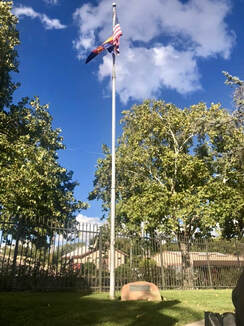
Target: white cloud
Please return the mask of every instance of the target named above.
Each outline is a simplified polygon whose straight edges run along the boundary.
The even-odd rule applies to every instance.
[[[128,47],[121,49],[122,55],[118,58],[117,73],[117,90],[123,103],[126,103],[130,98],[141,99],[157,96],[158,92],[164,87],[175,89],[180,93],[183,94],[193,91],[200,88],[198,71],[196,61],[192,52],[188,51],[178,51],[170,45],[166,46],[162,46],[154,47],[149,49],[141,47]],[[100,80],[111,76],[111,59],[108,55],[103,57],[103,62],[99,67],[99,76]]]
[[[40,20],[44,26],[45,29],[62,29],[66,28],[66,26],[60,23],[61,22],[57,19],[51,19],[45,14],[41,14],[37,12],[30,7],[27,7],[21,6],[19,7],[14,7],[12,11],[13,11],[13,14],[20,18],[20,17],[25,16],[29,17],[33,19],[36,18],[40,19]]]
[[[36,12],[30,7],[25,7],[21,6],[19,7],[14,7],[12,11],[13,11],[14,15],[18,16],[19,17],[23,16],[27,16],[33,19],[39,17],[39,14]]]
[[[225,59],[229,58],[235,39],[234,34],[228,30],[225,20],[231,9],[230,0],[193,0],[183,3],[179,0],[133,0],[127,1],[117,0],[118,13],[123,34],[121,41],[121,55],[118,61],[118,86],[121,99],[124,103],[130,98],[139,99],[154,96],[164,87],[175,89],[182,94],[196,90],[201,87],[199,81],[200,75],[197,68],[197,61],[200,57],[205,58],[221,56]],[[101,0],[97,6],[85,4],[75,11],[73,17],[79,28],[79,35],[73,43],[80,59],[85,57],[87,51],[106,39],[111,33],[111,0]],[[104,57],[103,62],[99,67],[99,78],[102,79],[110,75],[109,65],[111,60],[109,57]]]
[[[100,225],[104,224],[104,221],[102,221],[97,217],[89,217],[82,214],[78,214],[76,218],[77,222],[79,222],[81,226],[81,224],[95,224],[99,226]]]
[[[46,29],[62,29],[66,28],[66,26],[60,23],[61,22],[57,19],[51,19],[47,16],[44,14],[42,14],[40,18]]]

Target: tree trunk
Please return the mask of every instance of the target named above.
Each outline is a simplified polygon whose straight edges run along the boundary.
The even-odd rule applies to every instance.
[[[161,275],[161,289],[163,289],[164,291],[165,287],[165,278],[164,269],[163,254],[162,245],[162,241],[160,238],[160,259]]]
[[[190,258],[190,244],[188,239],[180,239],[178,240],[179,248],[181,253],[182,265],[182,284],[183,288],[191,289],[194,288],[193,277],[193,267]]]

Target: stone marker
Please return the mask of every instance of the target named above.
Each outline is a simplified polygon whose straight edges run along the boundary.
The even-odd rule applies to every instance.
[[[121,290],[121,301],[138,300],[156,301],[160,301],[162,300],[158,287],[154,284],[149,282],[143,281],[137,281],[139,282],[135,282],[129,283],[123,286]]]

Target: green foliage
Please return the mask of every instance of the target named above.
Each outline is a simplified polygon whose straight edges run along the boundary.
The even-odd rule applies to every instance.
[[[51,125],[52,119],[47,106],[41,106],[38,97],[28,103],[26,99],[21,102],[17,105],[12,105],[9,112],[1,112],[0,129],[0,180],[1,188],[0,193],[1,215],[4,219],[23,218],[36,221],[39,218],[46,222],[51,219],[53,223],[55,222],[67,221],[73,216],[73,212],[85,207],[84,204],[75,200],[73,194],[74,189],[77,183],[72,181],[72,173],[63,168],[58,162],[57,150],[64,148],[59,129],[53,130]]]
[[[117,282],[121,282],[122,284],[126,284],[125,280],[128,282],[141,280],[146,281],[157,283],[158,279],[160,278],[161,272],[161,268],[157,266],[157,265],[154,259],[150,258],[143,258],[140,256],[136,255],[132,257],[132,259],[124,264],[119,265],[116,269],[115,272]]]
[[[244,239],[239,240],[241,241],[236,241],[236,239],[232,239],[228,241],[224,240],[226,239],[217,238],[216,239],[212,239],[212,241],[208,241],[208,251],[211,252],[217,252],[225,254],[229,254],[237,256],[238,255],[243,255],[244,253]]]
[[[242,110],[242,117],[243,119],[244,101],[244,81],[240,80],[238,77],[230,75],[228,72],[223,71],[224,76],[225,74],[226,79],[225,83],[228,85],[230,85],[236,87],[234,93],[233,99],[235,104],[238,109]]]
[[[103,245],[103,249],[105,249],[105,252],[110,246],[110,226],[109,224],[105,224],[101,226],[100,226],[98,231],[90,241],[89,244],[89,248],[91,249],[95,249],[99,250],[99,247],[102,243]]]
[[[228,179],[230,200],[228,207],[232,207],[232,214],[222,222],[223,235],[228,238],[237,236],[240,240],[243,236],[244,222],[244,208],[242,203],[242,207],[234,205],[237,199],[240,203],[240,198],[244,198],[244,191],[243,193],[244,185],[244,143],[243,139],[244,115],[244,81],[240,80],[238,77],[230,75],[228,72],[223,72],[226,78],[226,84],[231,86],[235,88],[233,96],[233,100],[236,108],[232,115],[233,123],[242,131],[240,135],[236,136],[240,138],[239,142],[235,141],[235,144],[232,140],[232,146],[231,151],[229,145],[229,151],[223,156],[223,160],[225,163],[221,165],[228,168],[226,169],[230,170],[230,167],[233,167]]]
[[[242,235],[243,209],[244,205],[243,186],[243,174],[239,168],[240,162],[233,152],[234,147],[243,146],[244,140],[243,131],[235,122],[230,114],[218,105],[212,104],[209,109],[202,103],[183,109],[178,108],[172,104],[168,104],[161,101],[146,101],[140,105],[135,105],[130,111],[124,111],[122,120],[123,132],[117,148],[116,157],[117,181],[116,179],[117,220],[121,227],[139,232],[142,220],[148,233],[162,231],[167,234],[191,238],[195,234],[210,236],[210,232],[215,228],[218,222],[223,229],[226,222],[235,219],[237,227],[228,231],[229,237]],[[109,210],[110,196],[110,176],[111,156],[108,151],[104,151],[104,158],[98,160],[94,183],[94,189],[90,194],[89,199],[99,199],[103,201],[105,211]]]
[[[0,221],[11,222],[5,233],[10,233],[17,241],[15,256],[18,250],[18,242],[29,238],[37,246],[42,247],[47,241],[47,236],[51,237],[53,232],[49,226],[63,226],[74,219],[74,213],[88,206],[84,203],[74,198],[74,190],[77,185],[72,179],[72,172],[65,169],[58,161],[58,150],[64,149],[63,140],[60,135],[61,130],[52,128],[52,118],[46,105],[41,105],[38,96],[31,100],[24,98],[17,104],[12,103],[12,95],[16,85],[11,82],[10,73],[17,70],[18,64],[16,60],[17,54],[15,48],[19,41],[16,25],[18,20],[11,12],[12,2],[0,1],[0,111]]]
[[[12,96],[14,91],[18,85],[12,82],[11,79],[10,73],[18,71],[17,53],[15,48],[19,43],[19,36],[16,27],[18,20],[11,12],[11,10],[13,3],[12,1],[0,1],[0,111],[11,102]]]
[[[97,271],[96,266],[94,263],[90,262],[86,262],[82,264],[80,264],[80,268],[81,270],[82,276],[87,276],[91,277],[92,275],[95,276],[97,275]]]

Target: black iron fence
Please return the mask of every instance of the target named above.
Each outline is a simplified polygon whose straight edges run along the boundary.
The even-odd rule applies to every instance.
[[[0,290],[46,290],[69,289],[100,291],[105,291],[109,289],[110,258],[110,233],[107,225],[101,226],[93,224],[75,224],[60,227],[52,223],[46,225],[41,223],[37,226],[30,223],[8,223],[0,222]],[[117,232],[115,246],[115,269],[116,289],[119,290],[127,282],[142,280],[153,282],[161,289],[178,288],[225,288],[234,287],[239,276],[244,266],[244,242],[235,240],[229,241],[220,240],[186,239],[168,239],[161,236],[147,236],[141,237],[134,235],[130,236]]]

